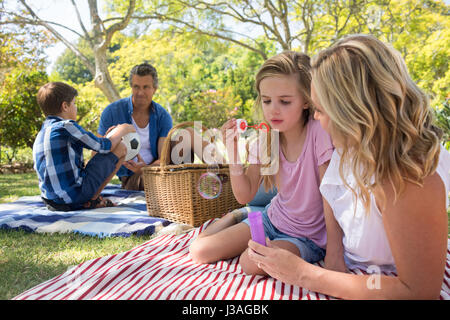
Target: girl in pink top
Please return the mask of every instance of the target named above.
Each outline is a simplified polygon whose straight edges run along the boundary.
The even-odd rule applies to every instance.
[[[230,164],[232,189],[236,198],[242,204],[250,202],[257,192],[263,178],[266,187],[277,187],[278,193],[263,212],[264,235],[271,240],[271,245],[285,249],[312,263],[324,259],[326,244],[326,230],[323,199],[319,190],[319,186],[333,152],[333,146],[329,135],[312,116],[310,98],[310,58],[303,54],[287,51],[268,59],[263,65],[256,76],[256,86],[258,93],[256,105],[262,107],[264,117],[272,130],[279,130],[279,170],[272,176],[261,176],[262,165],[259,160],[250,158],[250,164],[245,171],[241,164],[237,164],[238,155],[237,140],[239,134],[236,125],[236,119],[231,119],[222,126],[226,143]],[[190,253],[193,260],[199,263],[210,263],[240,255],[240,265],[246,274],[267,274],[248,258],[248,242],[252,238],[248,222],[242,210],[237,210],[226,215],[206,228],[190,246]]]

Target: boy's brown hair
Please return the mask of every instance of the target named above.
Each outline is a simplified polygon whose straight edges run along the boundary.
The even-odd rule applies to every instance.
[[[45,116],[54,115],[58,115],[61,111],[62,106],[63,102],[70,103],[78,94],[77,90],[71,86],[62,82],[49,82],[40,88],[37,94],[37,101]]]

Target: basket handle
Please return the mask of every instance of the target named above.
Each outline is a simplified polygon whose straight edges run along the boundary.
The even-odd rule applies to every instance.
[[[188,121],[177,124],[173,127],[169,132],[163,144],[160,160],[160,167],[162,168],[168,166],[170,162],[170,158],[171,148],[170,149],[172,135],[174,134],[176,130],[181,128],[190,126],[194,127],[194,122],[192,121]],[[207,132],[208,128],[202,125],[202,129],[204,133],[206,130]]]

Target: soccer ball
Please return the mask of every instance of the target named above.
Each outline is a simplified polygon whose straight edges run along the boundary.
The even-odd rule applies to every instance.
[[[125,158],[125,161],[131,160],[137,156],[140,150],[141,146],[139,135],[135,132],[131,132],[122,137],[122,141],[125,145],[127,148],[127,154]]]
[[[139,135],[135,132],[131,132],[122,137],[122,141],[125,145],[127,149],[127,154],[125,158],[125,161],[129,161],[137,156],[140,150],[141,146]],[[109,138],[113,133],[116,129],[115,127],[105,138]]]

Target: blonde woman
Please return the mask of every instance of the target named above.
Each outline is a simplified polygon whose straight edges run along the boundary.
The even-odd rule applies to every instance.
[[[312,119],[310,92],[310,58],[306,55],[294,52],[284,52],[267,60],[256,75],[256,86],[258,93],[257,105],[262,108],[265,120],[272,128],[280,131],[280,148],[276,150],[279,154],[279,169],[271,180],[279,191],[263,212],[263,222],[266,235],[278,246],[312,263],[324,259],[326,244],[326,228],[323,210],[323,199],[319,190],[320,181],[325,171],[334,149],[329,134],[321,127],[319,122]],[[193,260],[199,263],[209,263],[240,256],[239,263],[246,274],[267,274],[248,258],[247,247],[251,234],[248,219],[243,215],[238,215],[232,212],[207,227],[193,242],[190,247],[190,253]],[[232,187],[237,200],[243,204],[250,202],[254,197],[260,185],[261,177],[261,168],[264,162],[257,159],[250,159],[250,164],[245,173],[240,164],[230,164]],[[234,143],[226,143],[230,160],[238,152],[236,119],[231,119],[221,128],[227,133],[226,140]]]
[[[251,241],[249,257],[267,273],[284,282],[294,284],[318,292],[345,299],[435,299],[439,297],[445,268],[447,241],[447,219],[448,195],[450,184],[450,155],[439,143],[439,132],[432,124],[432,119],[427,98],[411,79],[400,54],[390,46],[369,35],[352,35],[338,42],[330,48],[319,53],[312,61],[312,98],[315,109],[315,118],[319,120],[324,129],[330,133],[336,148],[321,184],[320,190],[332,208],[333,215],[326,217],[329,242],[334,244],[326,254],[331,271],[310,264],[269,242],[268,249]],[[378,281],[373,274],[359,275],[346,273],[345,267],[360,267],[369,273],[376,271],[390,271],[392,276],[379,275]]]

